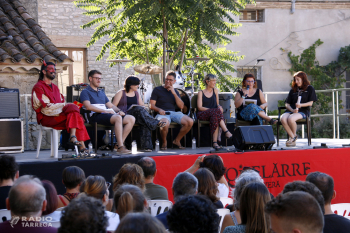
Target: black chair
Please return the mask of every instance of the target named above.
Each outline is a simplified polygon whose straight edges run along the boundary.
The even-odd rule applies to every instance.
[[[114,126],[110,126],[102,125],[95,123],[90,124],[86,123],[84,124],[86,128],[93,128],[94,132],[94,140],[93,144],[94,144],[95,153],[97,153],[98,142],[97,138],[97,134],[98,130],[111,130],[111,140],[110,138],[112,145],[113,145],[113,138]],[[111,147],[111,151],[113,151],[114,147],[112,146]]]
[[[307,129],[308,146],[312,145],[311,144],[311,120],[310,116],[311,112],[311,108],[309,105],[308,109],[309,115],[306,116],[306,119],[301,119],[296,121],[297,125],[306,125]],[[282,109],[286,109],[286,107],[278,107],[278,121],[276,125],[277,127],[277,146],[279,146],[279,128],[282,124],[280,120],[281,116],[281,111]],[[288,135],[287,136],[288,138]]]

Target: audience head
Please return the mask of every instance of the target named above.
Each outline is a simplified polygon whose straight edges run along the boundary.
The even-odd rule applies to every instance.
[[[85,179],[85,174],[83,170],[79,167],[75,166],[69,166],[64,169],[62,173],[62,181],[66,188],[69,189],[73,189],[80,185]]]
[[[26,175],[18,178],[15,182],[11,188],[9,192],[8,199],[6,200],[8,208],[10,206],[11,214],[22,217],[36,217],[41,216],[42,210],[46,210],[46,198],[45,200],[46,195],[45,190],[41,182],[38,178],[34,178],[33,176]]]
[[[197,178],[193,175],[187,172],[181,172],[183,173],[178,173],[173,182],[172,189],[175,203],[181,196],[191,195],[195,195],[197,193],[198,189],[198,182]]]
[[[268,216],[264,211],[265,206],[267,202],[271,200],[270,194],[268,190],[264,184],[260,182],[253,182],[246,185],[243,189],[240,200],[240,213],[242,224],[246,226],[246,233],[255,232],[268,233],[270,229],[270,224]]]
[[[105,206],[108,202],[109,192],[108,187],[109,189],[110,184],[105,181],[104,177],[97,175],[96,176],[90,175],[83,182],[80,187],[80,193],[84,192],[86,195],[91,196],[102,201]]]
[[[95,233],[105,233],[108,225],[108,218],[105,214],[105,210],[104,206],[100,200],[88,196],[84,194],[80,194],[78,198],[73,199],[62,211],[62,215],[60,221],[61,225],[59,229],[58,228],[58,233],[70,233],[74,232]]]
[[[203,162],[200,163],[200,167],[202,168],[203,167],[207,168],[212,172],[214,176],[216,181],[219,181],[226,171],[226,169],[224,166],[222,158],[220,156],[213,154],[215,155],[206,155],[208,156],[204,157]]]
[[[306,178],[306,182],[307,181],[314,184],[321,192],[324,198],[324,201],[326,205],[329,205],[330,204],[332,199],[335,197],[334,186],[334,181],[332,177],[327,174],[319,172],[313,172],[309,174],[308,174]]]
[[[305,91],[310,84],[310,82],[309,81],[306,73],[302,71],[300,71],[298,72],[293,75],[292,88],[294,92],[297,92],[299,88],[296,82],[296,78],[300,78],[302,82],[301,87],[301,89]]]
[[[306,192],[300,191],[293,191],[286,193],[280,194],[275,198],[270,201],[266,204],[265,210],[270,216],[271,222],[271,226],[272,230],[276,233],[287,233],[291,232],[310,233],[319,233],[323,232],[324,218],[320,207],[315,198]]]
[[[122,185],[115,191],[114,196],[114,203],[116,211],[121,219],[127,214],[131,212],[142,212],[145,210],[145,206],[147,206],[147,201],[143,193],[140,188],[134,185],[127,184],[123,184],[125,185]]]
[[[254,182],[258,182],[263,183],[263,180],[257,172],[253,170],[246,170],[245,172],[241,173],[239,177],[235,179],[235,187],[232,193],[233,194],[232,197],[234,200],[234,206],[235,210],[240,210],[240,200],[243,189],[247,184]]]
[[[145,189],[145,185],[144,176],[142,168],[138,165],[137,164],[125,163],[121,168],[118,174],[115,175],[113,179],[113,191],[115,192],[119,187],[121,185],[126,183],[138,186],[143,192]]]
[[[217,233],[219,225],[219,216],[216,209],[211,201],[207,197],[200,195],[191,195],[186,197],[180,198],[173,206],[169,211],[167,218],[168,223],[169,227],[169,231],[176,233]]]
[[[16,161],[14,156],[10,155],[1,155],[0,158],[0,187],[2,183],[2,182],[6,180],[10,180],[14,181],[17,176],[18,179],[19,172],[18,174],[19,167]]]
[[[208,85],[211,80],[216,80],[217,78],[218,77],[212,74],[207,74],[204,79],[204,83],[207,87]]]
[[[149,157],[142,157],[138,162],[137,164],[141,167],[144,173],[144,177],[147,179],[149,179],[155,176],[156,172],[156,164],[153,158]]]
[[[131,75],[129,76],[125,79],[125,81],[124,88],[127,93],[130,91],[130,87],[133,85],[139,85],[140,83],[140,79],[138,77]]]
[[[218,191],[218,186],[215,180],[215,178],[211,171],[209,169],[205,168],[199,168],[193,175],[197,178],[198,182],[198,193],[206,196],[214,203],[218,201],[219,199],[216,195]]]
[[[42,212],[42,215],[47,215],[53,213],[57,208],[58,204],[57,193],[56,189],[54,185],[51,181],[46,180],[42,180],[42,184],[46,192],[46,199],[47,203],[46,210]]]
[[[306,182],[300,181],[295,181],[286,184],[282,192],[285,193],[293,191],[303,191],[308,193],[314,197],[320,206],[322,213],[325,213],[324,203],[324,199],[320,190],[313,184],[309,182],[305,181]]]
[[[121,220],[119,224],[115,233],[166,233],[166,229],[165,229],[163,224],[156,218],[147,213],[129,213]]]
[[[257,88],[257,84],[256,79],[254,75],[250,73],[248,73],[244,75],[242,82],[242,88],[247,88],[247,85],[250,85],[251,88],[253,84],[254,85],[253,88]],[[248,81],[254,81],[254,83],[247,83],[247,79],[251,79]]]

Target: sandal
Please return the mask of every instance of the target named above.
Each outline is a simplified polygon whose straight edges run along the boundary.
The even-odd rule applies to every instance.
[[[89,149],[87,148],[83,148],[85,149],[82,149],[79,151],[81,155],[85,156],[89,156]]]
[[[227,139],[231,139],[232,137],[232,133],[230,137],[227,137],[226,134],[227,133],[229,132],[230,134],[229,130],[228,130],[224,132],[225,136]],[[213,141],[213,143],[214,143],[214,142]]]
[[[213,148],[217,151],[221,151],[225,150],[225,149],[218,145],[219,146],[214,146],[214,144],[219,144],[217,142],[213,142]]]
[[[178,145],[173,142],[173,146],[175,146],[175,148],[182,149],[187,149],[184,147],[180,145],[182,144]]]
[[[68,139],[70,140],[66,143],[69,145],[74,146],[81,146],[81,143],[78,141],[76,136],[74,135],[73,135]],[[75,139],[73,142],[72,139],[73,139],[75,138]]]
[[[158,121],[160,122],[156,125],[161,128],[165,126],[166,124],[166,122],[164,121]]]
[[[272,118],[271,119],[269,122],[270,125],[274,125],[277,124],[278,121]]]
[[[159,149],[163,151],[167,150],[167,147],[162,147]]]

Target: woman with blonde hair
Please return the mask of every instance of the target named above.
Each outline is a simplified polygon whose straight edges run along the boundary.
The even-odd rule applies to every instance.
[[[219,131],[220,126],[224,132],[224,133],[227,138],[231,138],[232,135],[227,128],[224,121],[223,108],[219,104],[219,94],[218,96],[219,89],[215,88],[216,82],[217,77],[212,74],[207,74],[204,79],[205,86],[207,87],[203,90],[198,92],[197,107],[198,111],[197,118],[204,121],[210,121],[210,131],[213,136],[213,148],[218,151],[224,150],[217,144],[217,140],[220,138]]]
[[[142,191],[143,193],[145,189],[145,181],[144,174],[142,168],[138,165],[137,164],[125,163],[121,168],[118,174],[115,175],[113,179],[113,191],[116,192],[120,185],[125,184],[130,184],[138,186]]]

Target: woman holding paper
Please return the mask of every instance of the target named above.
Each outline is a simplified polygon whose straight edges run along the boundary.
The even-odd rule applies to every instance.
[[[312,105],[314,101],[317,101],[317,97],[315,91],[315,89],[311,86],[309,81],[305,72],[300,71],[295,73],[293,77],[292,87],[286,100],[285,101],[286,111],[281,118],[281,122],[287,133],[289,137],[286,143],[286,146],[296,146],[296,142],[297,138],[296,131],[297,128],[296,121],[300,119],[306,119],[306,115],[310,114],[307,107]]]
[[[234,103],[237,110],[237,119],[245,121],[251,121],[253,125],[263,125],[263,119],[271,124],[276,124],[278,121],[267,116],[264,110],[267,107],[267,103],[261,90],[257,88],[257,83],[253,74],[248,73],[244,77],[242,83],[242,89],[238,91],[235,97]]]
[[[158,125],[160,127],[165,126],[166,122],[157,120],[152,117],[144,107],[144,104],[138,92],[137,92],[140,82],[139,78],[132,76],[128,76],[125,81],[124,89],[116,93],[113,99],[113,104],[115,105],[124,112],[135,117],[136,120],[135,123],[139,124],[141,129],[140,132],[141,145],[141,149],[147,152],[151,152],[153,148],[151,137],[151,131],[156,129]]]

